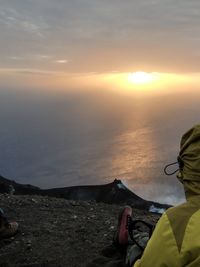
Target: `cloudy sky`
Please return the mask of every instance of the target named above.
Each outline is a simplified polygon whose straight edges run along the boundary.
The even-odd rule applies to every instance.
[[[34,84],[40,86],[47,84],[47,78],[54,81],[54,86],[64,83],[74,75],[96,75],[104,73],[123,73],[139,71],[182,74],[186,75],[200,72],[200,54],[199,50],[200,44],[200,2],[196,0],[123,0],[6,0],[0,0],[0,77],[2,85],[9,86],[24,85],[37,77],[39,80]]]

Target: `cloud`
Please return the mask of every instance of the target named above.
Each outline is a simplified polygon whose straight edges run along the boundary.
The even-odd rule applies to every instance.
[[[29,74],[34,75],[65,75],[67,74],[61,71],[52,71],[39,69],[23,68],[0,68],[0,74],[26,74],[31,75]]]
[[[55,56],[51,55],[49,55],[45,54],[47,55],[43,54],[30,54],[26,56],[25,59],[29,60],[38,61],[47,61],[53,58]]]
[[[12,60],[19,61],[25,59],[23,57],[15,56],[10,56],[9,58]]]
[[[34,34],[39,37],[44,37],[44,31],[47,27],[47,24],[45,24],[41,17],[38,19],[33,18],[35,17],[30,16],[25,12],[23,12],[23,8],[20,13],[16,8],[14,8],[5,5],[5,7],[2,7],[0,13],[0,20],[2,24],[5,28],[5,30],[11,30],[23,31],[30,34]]]
[[[60,64],[64,64],[69,62],[69,60],[63,59],[58,59],[60,60],[56,60],[55,62]]]
[[[40,25],[36,25],[36,24],[29,21],[23,21],[18,24],[26,31],[32,34],[35,34],[39,36],[40,37],[44,37],[44,33],[43,35]]]
[[[23,0],[19,1],[7,0],[2,0],[0,10],[0,23],[1,37],[0,62],[7,66],[12,67],[12,63],[5,59],[16,55],[22,58],[28,57],[27,55],[41,55],[41,57],[29,57],[30,68],[37,61],[48,60],[48,55],[54,55],[51,61],[60,64],[64,64],[68,63],[67,57],[70,56],[74,60],[68,67],[72,72],[77,71],[95,71],[99,72],[116,69],[120,71],[126,71],[131,68],[146,67],[150,66],[155,71],[161,68],[165,71],[170,71],[176,69],[176,71],[184,71],[184,67],[188,71],[200,71],[200,66],[199,62],[200,30],[198,26],[200,22],[199,9],[200,11],[200,2],[195,0],[170,0],[166,1],[160,0],[128,0],[124,1],[118,0],[76,0],[72,1],[68,0],[59,0],[59,4],[56,0]],[[22,61],[18,60],[19,67],[23,67]],[[187,62],[187,66],[183,66],[183,62]],[[84,63],[87,56],[87,64]]]

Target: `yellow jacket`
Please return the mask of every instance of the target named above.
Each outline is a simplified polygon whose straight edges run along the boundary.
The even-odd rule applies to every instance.
[[[150,240],[149,241],[141,259],[134,264],[134,267],[200,267],[200,123],[186,132],[182,137],[180,147],[180,151],[178,159],[179,163],[179,172],[177,177],[181,182],[183,184],[187,200],[187,202],[176,207],[168,209],[162,216],[159,221]]]
[[[183,204],[173,208],[168,209],[162,216],[158,222],[153,234],[149,241],[141,259],[137,261],[133,266],[135,267],[200,267],[200,195],[198,196],[194,196],[189,198],[187,202]]]

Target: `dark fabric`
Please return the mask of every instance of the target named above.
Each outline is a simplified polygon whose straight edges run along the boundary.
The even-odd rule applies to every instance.
[[[104,248],[99,254],[99,257],[96,258],[91,261],[86,267],[108,267],[127,267],[125,264],[126,249],[121,248],[114,245],[109,245],[109,246]]]

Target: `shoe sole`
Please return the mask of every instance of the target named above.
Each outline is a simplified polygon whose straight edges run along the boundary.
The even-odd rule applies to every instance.
[[[117,237],[119,245],[128,245],[128,234],[129,236],[127,224],[128,216],[132,217],[132,208],[130,206],[126,206],[121,212],[119,215],[118,222],[117,233]]]

